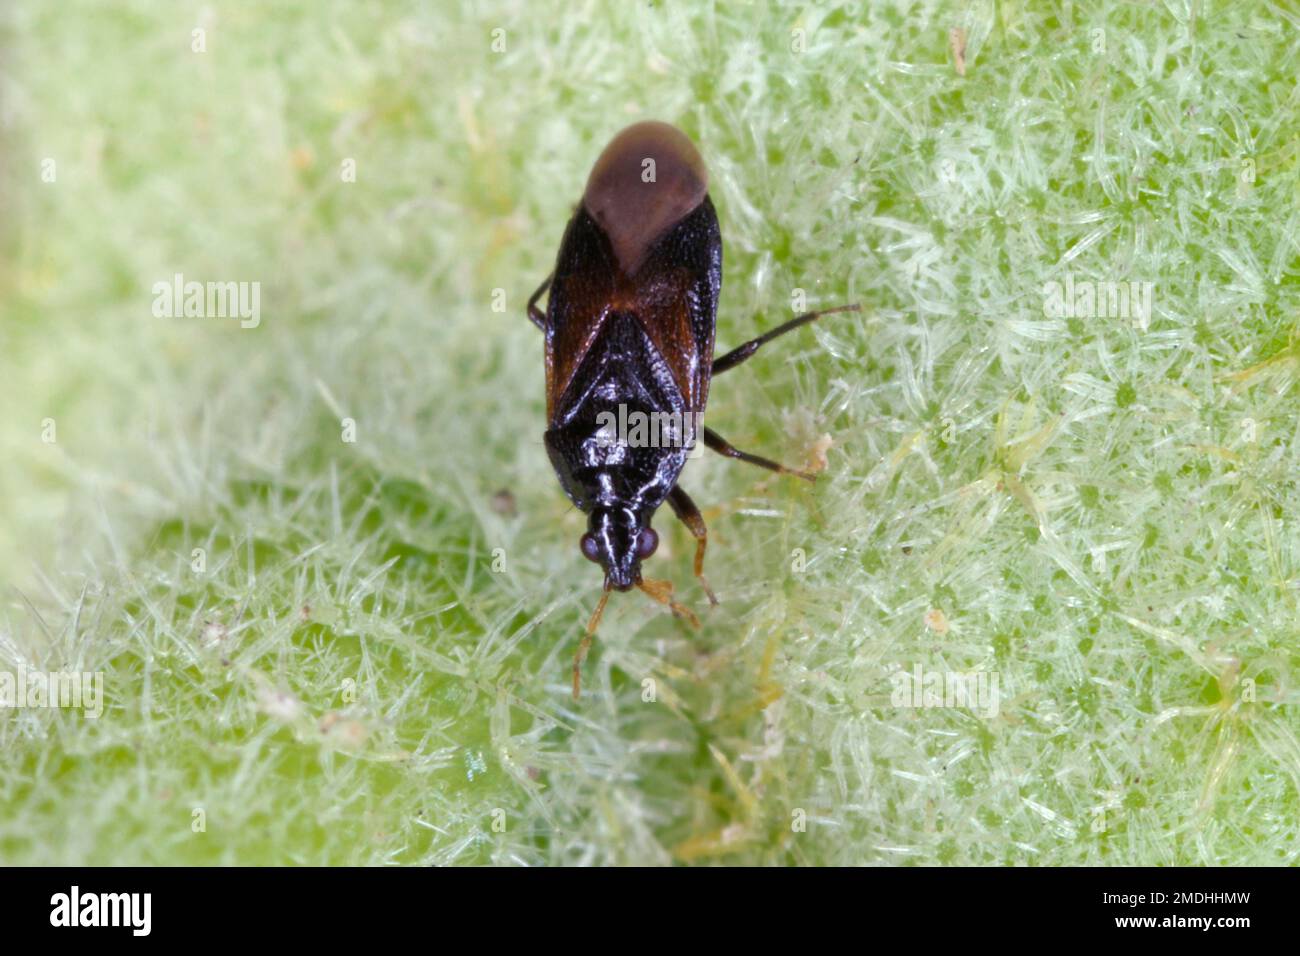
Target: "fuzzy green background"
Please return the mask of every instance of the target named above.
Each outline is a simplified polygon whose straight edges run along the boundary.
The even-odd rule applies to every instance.
[[[0,7],[0,668],[102,672],[105,713],[28,708],[0,711],[0,863],[337,864],[1292,864],[1300,854],[1300,386],[1300,12],[1291,1],[730,3],[53,3],[19,0]],[[690,574],[691,538],[663,509],[661,552],[646,566],[702,614],[695,632],[637,593],[612,599],[574,705],[567,670],[600,580],[575,546],[585,524],[561,493],[543,452],[542,346],[523,304],[549,267],[592,160],[619,127],[646,116],[677,122],[702,147],[726,241],[719,352],[790,316],[796,288],[815,306],[865,305],[777,342],[715,384],[707,421],[740,447],[793,463],[827,458],[814,488],[710,455],[689,463],[683,481],[711,524],[708,574],[723,603],[709,610]],[[186,280],[260,282],[262,321],[153,315],[153,283]],[[1048,283],[1151,282],[1150,321],[1049,308]],[[917,670],[996,678],[997,708],[901,706],[897,675]]]

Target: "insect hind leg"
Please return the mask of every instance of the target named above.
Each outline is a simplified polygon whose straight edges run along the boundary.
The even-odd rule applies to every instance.
[[[827,315],[848,312],[861,312],[861,306],[857,303],[808,313],[796,317],[741,345],[715,360],[710,373],[715,376],[741,364],[754,354],[761,346],[787,333]]]
[[[541,330],[545,331],[546,323],[546,316],[537,306],[537,302],[549,288],[554,278],[553,272],[543,282],[528,300],[527,309],[528,317]]]

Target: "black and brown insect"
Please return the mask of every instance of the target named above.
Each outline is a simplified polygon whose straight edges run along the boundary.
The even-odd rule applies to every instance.
[[[717,216],[708,194],[706,167],[689,137],[669,124],[651,121],[628,126],[609,143],[592,168],[581,202],[566,227],[554,270],[528,301],[528,316],[544,332],[547,412],[546,449],[563,489],[575,505],[589,516],[588,530],[580,540],[581,553],[604,569],[604,588],[573,663],[573,691],[578,697],[581,667],[611,590],[639,589],[693,623],[693,614],[673,599],[671,582],[643,578],[640,565],[655,552],[659,538],[650,523],[664,500],[697,540],[694,572],[711,603],[718,603],[702,572],[708,531],[698,508],[677,480],[697,438],[719,454],[811,481],[815,476],[739,450],[701,422],[712,378],[739,365],[769,341],[827,314],[859,310],[855,304],[800,315],[714,359],[715,320],[722,279],[722,243]],[[611,421],[665,423],[657,442],[638,442],[610,432]],[[550,289],[545,313],[536,303]]]

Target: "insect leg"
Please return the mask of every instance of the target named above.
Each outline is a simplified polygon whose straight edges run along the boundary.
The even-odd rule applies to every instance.
[[[714,361],[712,367],[712,375],[716,376],[739,365],[751,356],[764,344],[786,333],[826,315],[847,312],[861,312],[861,307],[857,303],[813,312],[798,316],[755,338],[732,350]]]
[[[549,287],[554,277],[553,273],[547,277],[530,298],[527,305],[528,317],[541,330],[545,331],[545,314],[537,307],[536,303]]]
[[[747,462],[781,474],[789,474],[814,483],[817,476],[807,472],[787,468],[774,461],[755,455],[741,451],[733,446],[712,429],[705,427],[703,431],[705,444],[714,451],[727,457]]]
[[[707,544],[707,527],[697,506],[685,491],[677,484],[668,495],[668,501],[674,513],[688,528],[696,539],[697,545],[694,563],[694,573],[712,604],[717,606],[718,600],[703,575],[703,562]]]

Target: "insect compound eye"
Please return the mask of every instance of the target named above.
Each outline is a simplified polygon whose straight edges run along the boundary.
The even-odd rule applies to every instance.
[[[636,551],[638,559],[643,560],[648,558],[655,553],[659,540],[657,533],[652,528],[645,528],[640,533],[637,540]]]
[[[600,555],[600,550],[598,541],[589,533],[585,533],[580,540],[580,548],[584,557],[591,561],[595,562],[599,561]]]

